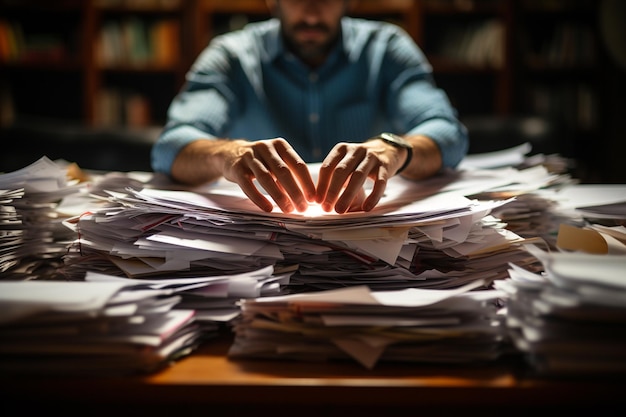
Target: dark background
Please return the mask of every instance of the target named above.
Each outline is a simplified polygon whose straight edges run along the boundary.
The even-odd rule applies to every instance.
[[[167,106],[181,86],[187,69],[212,36],[252,21],[268,18],[264,0],[157,0],[141,8],[132,0],[0,0],[0,136],[5,149],[0,156],[0,171],[16,170],[44,155],[76,162],[86,168],[108,170],[150,170],[149,149],[165,120]],[[625,183],[626,173],[622,160],[626,153],[623,123],[626,106],[626,62],[625,41],[626,2],[618,0],[400,0],[391,1],[361,0],[352,14],[359,17],[387,20],[400,24],[414,37],[433,65],[437,83],[445,89],[470,131],[472,153],[494,150],[525,141],[533,142],[533,153],[558,153],[574,161],[571,173],[585,183]],[[110,24],[144,31],[146,43],[156,49],[174,45],[175,57],[163,63],[140,61],[137,48],[116,62],[99,59],[102,44],[121,50],[123,46],[102,35]],[[170,22],[175,32],[157,42],[150,37],[150,30],[162,22]],[[489,50],[486,45],[495,41],[498,46]],[[19,47],[11,49],[6,46],[12,42]],[[487,25],[495,31],[485,34]],[[23,41],[9,40],[19,35]],[[488,54],[497,51],[497,59]]]

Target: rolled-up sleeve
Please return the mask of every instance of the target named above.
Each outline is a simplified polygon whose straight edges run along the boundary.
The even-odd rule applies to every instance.
[[[226,130],[237,107],[235,98],[236,94],[232,88],[233,83],[230,76],[230,64],[227,50],[218,44],[208,48],[198,58],[188,73],[184,87],[174,99],[168,110],[168,121],[151,151],[151,163],[154,171],[169,175],[174,161],[180,150],[191,142],[200,138],[209,138],[221,137]]]
[[[432,68],[421,51],[404,31],[398,30],[389,36],[389,45],[382,71],[382,76],[388,78],[391,87],[387,99],[387,109],[399,131],[411,135],[419,134],[430,137],[438,145],[442,155],[444,167],[456,167],[467,153],[469,142],[467,131],[457,117],[457,111],[451,104],[446,93],[435,84]]]
[[[440,149],[443,167],[455,168],[467,154],[469,142],[466,128],[458,122],[447,120],[440,118],[434,118],[418,125],[408,132],[408,135],[423,135],[433,139]]]

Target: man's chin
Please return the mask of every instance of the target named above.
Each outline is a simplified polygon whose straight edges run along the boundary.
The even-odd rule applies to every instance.
[[[328,43],[327,37],[317,36],[298,36],[294,44],[301,49],[323,49]]]
[[[313,53],[310,54],[300,53],[297,56],[303,61],[313,66],[317,66],[321,65],[324,61],[326,57],[327,56],[317,53],[313,54]]]
[[[316,61],[323,60],[328,54],[330,47],[330,42],[327,36],[313,36],[315,35],[308,36],[305,34],[299,33],[301,34],[295,34],[289,43],[291,46],[290,48],[297,56],[306,61]]]

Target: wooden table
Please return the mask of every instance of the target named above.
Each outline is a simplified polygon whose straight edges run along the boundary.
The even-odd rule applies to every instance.
[[[231,360],[225,355],[232,340],[230,335],[224,335],[204,345],[193,354],[162,371],[148,376],[83,378],[65,377],[0,376],[0,410],[43,411],[66,415],[125,415],[140,412],[143,416],[198,414],[206,416],[269,414],[303,416],[412,415],[429,416],[492,414],[528,417],[531,412],[592,412],[596,415],[603,411],[626,414],[626,378],[598,379],[549,379],[530,376],[523,362],[506,362],[475,366],[400,364],[381,363],[373,370],[368,370],[353,362],[318,363],[259,360]]]

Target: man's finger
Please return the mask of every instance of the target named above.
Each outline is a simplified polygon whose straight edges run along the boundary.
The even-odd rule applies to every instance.
[[[273,203],[264,196],[257,188],[251,179],[248,179],[237,183],[241,189],[252,202],[256,205],[262,210],[266,212],[271,212],[274,207]]]
[[[281,210],[286,213],[292,212],[295,209],[291,199],[283,189],[277,183],[272,172],[270,172],[266,166],[258,160],[254,160],[251,166],[251,171],[259,184],[269,195],[276,203]]]
[[[344,213],[350,209],[354,204],[355,199],[362,191],[366,181],[372,171],[377,172],[378,170],[377,163],[373,158],[369,158],[366,156],[364,160],[360,162],[356,169],[353,170],[345,187],[336,201],[334,208],[337,213]]]

